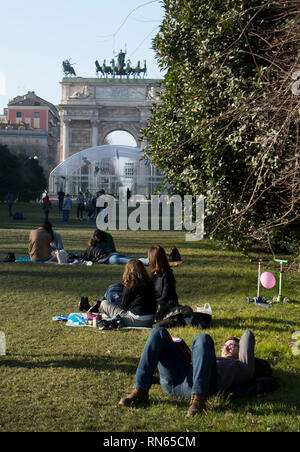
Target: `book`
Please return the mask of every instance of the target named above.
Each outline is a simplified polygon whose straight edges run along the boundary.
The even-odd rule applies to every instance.
[[[191,350],[182,338],[174,337],[172,337],[172,339],[175,344],[184,357],[187,363],[190,363],[191,361]]]

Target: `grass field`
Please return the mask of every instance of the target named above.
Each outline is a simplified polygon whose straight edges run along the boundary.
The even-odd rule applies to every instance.
[[[0,204],[0,282],[1,286],[0,305],[0,330],[6,334],[7,354],[0,357],[0,432],[144,432],[271,431],[300,432],[300,356],[292,353],[292,333],[300,330],[300,274],[284,273],[283,292],[293,301],[289,304],[275,303],[269,310],[245,302],[246,297],[257,295],[257,264],[251,264],[248,258],[236,252],[222,250],[215,241],[185,242],[184,232],[160,231],[117,231],[113,234],[118,251],[133,257],[145,257],[150,244],[159,243],[169,252],[172,246],[177,246],[184,260],[184,265],[174,269],[180,303],[190,305],[193,309],[209,301],[213,311],[212,327],[207,331],[214,338],[217,355],[225,338],[231,335],[240,336],[247,327],[256,335],[256,356],[268,359],[280,384],[280,389],[263,397],[234,400],[212,397],[203,416],[186,419],[188,401],[172,399],[157,385],[153,385],[150,394],[152,403],[148,408],[126,409],[118,406],[119,399],[132,389],[138,360],[150,330],[126,330],[102,331],[92,328],[73,328],[52,320],[53,316],[77,312],[80,296],[88,296],[91,303],[101,297],[109,284],[121,281],[124,266],[94,265],[90,267],[24,263],[2,263],[8,251],[12,251],[19,257],[27,255],[28,233],[42,222],[43,214],[39,204],[16,204],[13,210],[22,212],[27,219],[20,221],[9,220],[7,204]],[[62,223],[56,205],[51,211],[49,219],[62,235],[66,251],[83,252],[96,224],[91,222],[76,222],[74,207],[69,224]],[[170,329],[173,336],[181,336],[190,346],[193,337],[201,331],[192,327]],[[262,268],[272,272],[278,280],[279,268],[272,260]],[[271,290],[263,289],[262,294],[270,299],[278,292],[278,284]]]

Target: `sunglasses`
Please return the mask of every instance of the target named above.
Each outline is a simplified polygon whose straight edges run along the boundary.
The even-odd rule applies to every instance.
[[[222,350],[225,349],[228,351],[230,351],[238,347],[238,344],[233,343],[231,344],[225,345],[221,347]]]

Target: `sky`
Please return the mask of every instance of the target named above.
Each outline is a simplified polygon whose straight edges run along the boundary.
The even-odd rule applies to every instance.
[[[30,91],[34,91],[40,97],[56,105],[61,101],[61,81],[64,75],[62,69],[62,60],[70,59],[78,77],[95,77],[95,59],[101,64],[105,58],[107,64],[121,49],[126,51],[126,61],[129,57],[132,66],[136,66],[138,60],[147,62],[147,78],[163,78],[163,74],[159,69],[152,46],[152,41],[158,31],[164,15],[163,7],[159,0],[148,1],[144,0],[52,0],[48,1],[34,0],[15,0],[4,2],[1,6],[0,23],[0,115],[10,100],[19,95],[23,95]]]

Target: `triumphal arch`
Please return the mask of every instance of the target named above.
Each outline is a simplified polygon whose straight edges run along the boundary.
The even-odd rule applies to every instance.
[[[103,73],[103,77],[87,78],[72,76],[66,76],[61,80],[62,92],[62,98],[59,107],[61,119],[60,162],[64,161],[69,157],[85,149],[106,144],[105,139],[109,133],[118,130],[126,131],[134,137],[138,147],[142,147],[144,143],[140,141],[140,130],[145,127],[150,116],[151,104],[159,100],[159,79],[154,79],[122,77],[115,74],[107,76]]]

